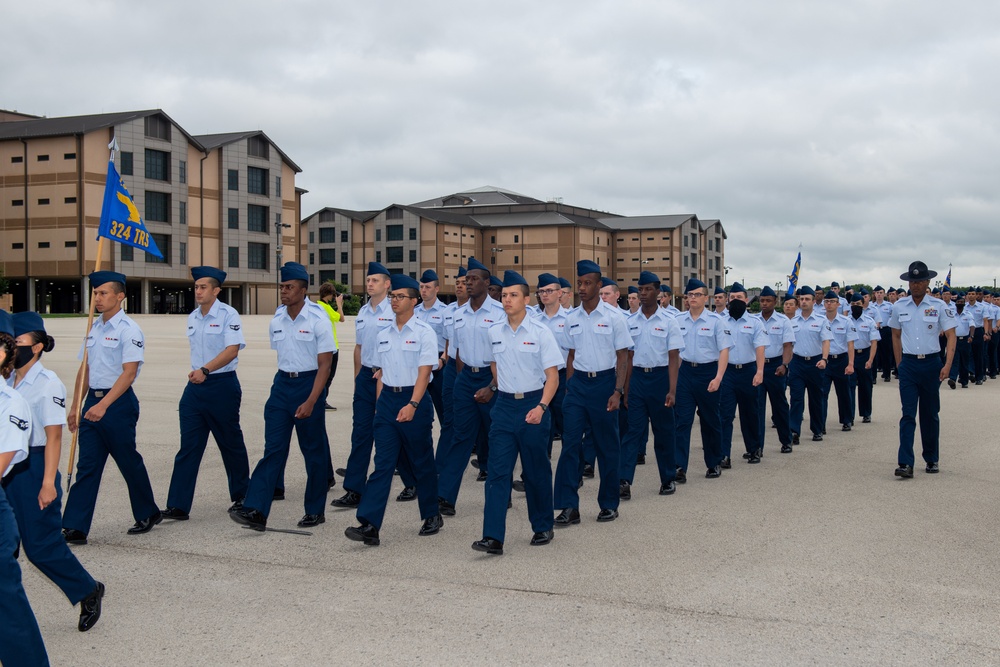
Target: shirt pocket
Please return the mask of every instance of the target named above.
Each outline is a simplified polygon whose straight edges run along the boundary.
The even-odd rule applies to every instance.
[[[91,348],[96,344],[96,340],[97,340],[96,336],[92,335],[91,335],[87,337],[86,342],[86,347]]]
[[[113,348],[118,346],[120,341],[118,337],[105,336],[101,338],[101,346],[109,348]]]
[[[898,321],[901,322],[906,322],[911,321],[911,314],[909,313],[899,313],[898,316]]]
[[[187,329],[186,334],[189,337],[195,335],[196,331],[195,327],[191,326],[190,325]]]
[[[494,356],[499,353],[503,353],[507,350],[506,346],[506,342],[502,340],[498,340],[494,341],[491,341],[491,351]]]
[[[658,338],[666,338],[668,334],[668,329],[661,327],[654,327],[649,330],[650,336]]]
[[[714,329],[711,327],[699,327],[696,334],[700,337],[714,337],[715,333]]]
[[[367,325],[367,321],[364,319],[357,319],[355,323],[356,325],[356,331],[359,331],[364,330]]]
[[[603,336],[610,336],[612,333],[612,328],[611,324],[602,322],[596,322],[593,326],[593,330],[595,334]]]
[[[286,332],[283,330],[278,330],[276,331],[272,331],[270,337],[273,342],[283,341],[286,337]]]
[[[531,354],[538,354],[540,351],[540,346],[537,341],[523,341],[517,347],[518,352],[522,353]]]
[[[205,333],[208,335],[219,335],[223,333],[224,329],[221,325],[217,326],[210,326],[205,329]]]
[[[294,336],[295,340],[304,341],[313,341],[315,338],[315,331],[311,329],[303,330],[298,329],[294,331]]]

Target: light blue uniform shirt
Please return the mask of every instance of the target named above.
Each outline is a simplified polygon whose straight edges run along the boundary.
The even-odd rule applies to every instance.
[[[286,305],[279,307],[269,325],[270,347],[277,351],[278,370],[288,372],[305,372],[318,370],[318,354],[336,351],[330,318],[318,305],[306,299],[301,310],[293,321],[289,316]]]
[[[393,323],[395,318],[390,306],[390,300],[387,295],[375,308],[371,307],[371,302],[367,303],[360,309],[355,322],[356,330],[356,343],[361,346],[361,361],[363,367],[379,366],[376,349],[377,337],[381,330]]]
[[[238,345],[240,350],[245,349],[245,342],[242,330],[241,318],[236,310],[223,302],[216,300],[211,307],[207,316],[202,316],[200,306],[188,316],[187,333],[191,351],[191,370],[203,367],[229,346]],[[238,364],[238,358],[213,372],[217,373],[235,371]]]
[[[729,354],[728,363],[733,364],[751,364],[756,362],[756,350],[760,347],[766,348],[770,339],[760,319],[750,314],[744,314],[739,320],[735,320],[730,316],[727,322],[734,344]]]
[[[955,325],[956,336],[966,338],[970,336],[972,328],[974,328],[974,322],[971,315],[963,310],[963,312],[955,314]]]
[[[893,312],[889,322],[890,327],[901,331],[902,353],[907,354],[930,354],[940,352],[939,335],[943,332],[956,328],[955,317],[950,308],[946,308],[944,301],[926,294],[919,305],[915,304],[912,297],[901,298],[894,305]]]
[[[766,321],[760,313],[755,315],[761,322],[768,337],[768,342],[765,351],[765,357],[769,359],[784,356],[784,343],[794,343],[796,338],[789,319],[782,313],[775,311]]]
[[[138,362],[137,377],[144,361],[144,339],[142,329],[121,310],[106,322],[100,317],[96,318],[85,342],[88,351],[89,387],[93,389],[110,389],[123,371],[123,363]],[[83,349],[77,358],[82,359]]]
[[[528,313],[515,331],[508,322],[497,324],[490,328],[488,333],[491,340],[490,361],[496,363],[498,389],[507,393],[526,393],[542,389],[545,382],[545,370],[549,368],[558,368],[563,362],[563,358],[554,336],[548,327]]]
[[[871,319],[876,325],[880,327],[882,322],[882,315],[880,310],[874,302],[870,302],[868,306],[864,309],[863,314]]]
[[[977,301],[974,305],[967,304],[964,312],[969,313],[973,318],[976,328],[980,328],[984,326],[984,318],[986,311],[983,303]],[[928,294],[925,298],[929,298]],[[897,300],[897,307],[899,303]]]
[[[790,321],[795,337],[793,348],[793,353],[800,356],[807,357],[821,356],[822,352],[822,342],[832,340],[833,336],[830,324],[825,315],[814,309],[809,318],[804,318],[800,312]]]
[[[489,329],[495,324],[506,321],[506,314],[499,302],[487,297],[478,310],[473,310],[471,300],[455,312],[453,321],[454,333],[454,348],[464,365],[475,367],[484,367],[489,365],[491,343],[490,342]]]
[[[574,308],[567,314],[565,329],[567,348],[574,350],[573,371],[598,372],[617,367],[617,350],[626,350],[633,344],[628,332],[627,320],[618,309],[605,305],[596,307],[589,315],[582,305]]]
[[[454,328],[453,324],[454,314],[459,307],[458,302],[453,302],[446,306],[442,313],[443,321],[443,334],[445,339],[450,342],[453,341],[454,335]],[[450,345],[449,357],[454,357],[453,350],[454,345]]]
[[[690,310],[682,312],[675,320],[686,344],[680,355],[682,360],[692,363],[705,364],[719,361],[721,350],[732,348],[734,344],[727,322],[717,315],[705,309],[697,319],[692,318]]]
[[[47,369],[38,361],[32,367],[15,389],[23,397],[29,406],[32,425],[30,441],[30,447],[43,447],[48,443],[44,429],[48,426],[63,426],[67,424],[66,413],[66,390],[64,385],[55,373]],[[12,373],[6,382],[9,387],[14,388],[16,374]]]
[[[892,303],[884,299],[881,305],[875,302],[871,303],[876,307],[879,312],[878,322],[880,327],[888,326],[888,322],[892,312]]]
[[[558,310],[554,316],[550,317],[545,313],[544,309],[533,313],[536,320],[546,326],[553,335],[562,355],[562,362],[558,366],[558,370],[565,369],[569,351],[567,344],[565,330],[566,318],[570,310],[560,306]]]
[[[444,313],[447,306],[439,300],[435,299],[434,303],[428,309],[424,303],[419,304],[414,310],[414,314],[417,318],[431,326],[434,332],[438,342],[438,353],[444,352],[445,343],[444,328]]]
[[[658,307],[653,315],[647,318],[641,309],[628,317],[627,322],[630,336],[633,343],[632,366],[640,368],[655,368],[669,365],[669,350],[683,350],[685,343],[674,317],[664,309]]]
[[[836,354],[846,354],[848,351],[848,343],[853,342],[857,340],[857,332],[852,319],[839,313],[833,320],[828,320],[833,337],[831,340],[829,351],[831,355]]]
[[[430,325],[415,317],[411,317],[400,329],[395,322],[379,331],[376,343],[378,361],[376,365],[382,369],[382,383],[394,387],[410,387],[415,385],[421,366],[430,366],[433,370],[438,364],[437,336]]]
[[[677,317],[682,312],[671,304],[662,309],[672,317]]]
[[[878,324],[864,313],[861,317],[856,320],[852,319],[857,335],[855,342],[855,351],[871,348],[872,341],[881,341]]]
[[[30,407],[24,397],[16,391],[8,386],[0,384],[0,453],[15,452],[8,466],[3,472],[3,476],[7,475],[14,466],[27,458],[29,443],[32,431]]]

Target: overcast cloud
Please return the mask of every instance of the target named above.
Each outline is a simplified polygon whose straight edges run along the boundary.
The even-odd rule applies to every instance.
[[[802,242],[804,283],[846,280],[893,285],[912,259],[923,259],[943,277],[952,261],[955,284],[992,284],[997,276],[999,204],[1000,5],[984,2],[845,0],[838,3],[727,0],[675,1],[338,2],[314,1],[34,2],[0,1],[7,57],[0,74],[0,107],[51,116],[160,107],[193,134],[262,129],[304,170],[296,184],[309,190],[302,205],[306,214],[326,206],[372,210],[489,184],[540,198],[562,197],[566,203],[624,214],[692,213],[724,222],[730,276],[756,286],[783,281]]]

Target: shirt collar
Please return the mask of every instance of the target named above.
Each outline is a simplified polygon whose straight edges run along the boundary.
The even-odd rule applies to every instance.
[[[123,320],[125,316],[124,310],[120,310],[106,322],[104,320],[100,315],[94,323],[104,329],[110,328],[111,329],[117,329]]]
[[[45,370],[39,359],[32,367],[23,378],[21,382],[22,385],[27,384],[33,384],[41,372]],[[16,372],[12,372],[7,382],[8,386],[13,387],[15,386],[16,378]]]
[[[195,313],[197,319],[217,318],[219,311],[221,308],[221,303],[217,298],[213,303],[207,315],[203,316],[200,306],[196,309]]]

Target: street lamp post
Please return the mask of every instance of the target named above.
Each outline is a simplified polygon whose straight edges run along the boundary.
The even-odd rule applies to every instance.
[[[491,247],[492,262],[491,263],[493,268],[496,269],[496,263],[497,265],[496,256],[498,253],[503,252],[503,248],[495,247]],[[495,270],[490,272],[495,274]]]
[[[282,228],[291,228],[291,225],[279,222],[275,222],[276,240],[276,257],[277,261],[276,270],[276,289],[278,301],[280,305],[280,268],[282,264],[283,251],[282,238]]]

